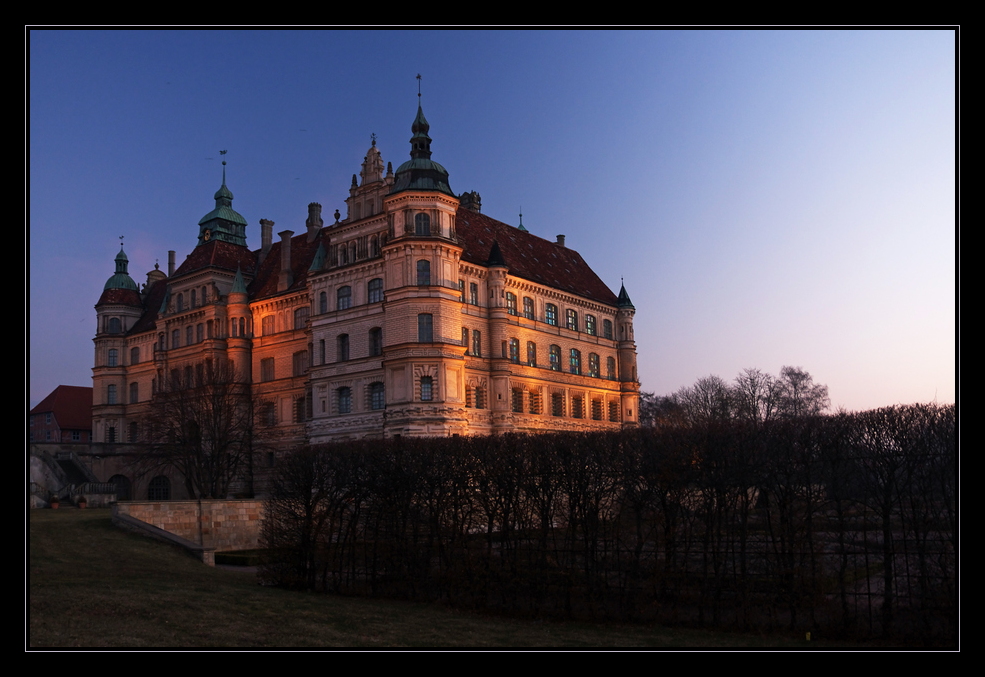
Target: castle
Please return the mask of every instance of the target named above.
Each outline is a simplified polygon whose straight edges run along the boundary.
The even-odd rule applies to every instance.
[[[445,168],[431,159],[429,126],[419,105],[412,127],[410,159],[394,171],[384,163],[374,138],[346,199],[347,217],[325,226],[319,204],[310,203],[304,229],[275,232],[272,220],[260,219],[261,248],[250,251],[246,241],[247,220],[234,210],[224,171],[213,209],[199,221],[196,246],[178,268],[170,251],[167,275],[156,266],[141,287],[131,278],[123,249],[97,303],[92,429],[96,443],[141,443],[148,432],[141,428],[156,394],[167,380],[192,382],[207,360],[226,360],[259,403],[259,423],[282,449],[298,443],[390,436],[445,436],[569,430],[610,430],[637,424],[638,391],[632,304],[624,286],[616,296],[559,234],[555,243],[482,214],[479,193],[453,194]]]

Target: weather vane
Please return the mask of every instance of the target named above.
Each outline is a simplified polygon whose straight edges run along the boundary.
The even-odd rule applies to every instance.
[[[375,146],[376,144],[377,136],[375,133],[371,133],[371,136],[372,146]]]
[[[228,150],[220,150],[219,152],[221,156],[227,154],[228,152]],[[226,161],[224,159],[221,164],[226,165]]]
[[[119,238],[121,245],[121,250],[123,247],[123,243],[124,237],[122,234]]]
[[[416,78],[418,81],[419,90],[418,94],[419,100],[421,97],[421,83],[422,77],[420,73],[416,74]]]

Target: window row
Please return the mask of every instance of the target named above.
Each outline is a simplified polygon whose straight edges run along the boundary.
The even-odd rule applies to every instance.
[[[154,350],[161,350],[174,349],[199,343],[207,339],[230,337],[247,337],[251,336],[252,321],[249,317],[237,317],[228,319],[228,329],[224,335],[221,321],[208,320],[204,323],[186,326],[183,333],[181,329],[173,329],[170,336],[170,344],[166,341],[167,335],[163,333],[159,334],[159,339]],[[268,316],[263,323],[265,331],[269,328],[269,333],[273,333],[273,316]],[[133,351],[137,348],[131,350],[131,363],[137,363],[133,359]]]
[[[386,233],[360,238],[336,245],[331,245],[329,256],[329,261],[334,261],[337,266],[345,266],[366,258],[377,258],[381,253],[381,247],[386,244]],[[357,204],[355,219],[360,218]]]
[[[369,410],[376,411],[385,409],[385,395],[384,384],[381,382],[373,382],[366,387],[366,403]],[[353,413],[353,393],[351,387],[345,387],[341,387],[336,390],[336,413],[341,414]],[[325,404],[323,400],[322,407],[322,412],[325,413]]]
[[[373,357],[383,355],[383,346],[382,331],[379,327],[370,329],[368,339],[368,356]],[[344,362],[350,360],[350,336],[347,334],[342,334],[336,337],[336,343],[335,362]],[[319,364],[326,364],[331,361],[327,352],[327,344],[325,339],[319,339],[318,346]]]
[[[199,296],[199,289],[193,289],[189,291],[190,308],[194,308],[207,303],[207,287],[202,285]],[[175,302],[175,312],[181,312],[185,310],[185,295],[183,292],[177,294]]]
[[[568,409],[564,393],[552,393],[550,397],[550,415],[557,417],[563,417],[567,415],[571,418],[583,419],[587,418],[598,421],[603,421],[607,413],[609,422],[619,422],[619,402],[609,402],[607,409],[603,397],[590,397],[588,408],[586,408],[586,395],[574,395],[570,397],[570,412]],[[540,391],[534,390],[525,391],[521,388],[513,388],[511,395],[511,408],[514,413],[544,414]]]
[[[367,283],[367,303],[377,303],[383,301],[383,282],[382,278],[374,278]],[[336,294],[336,310],[345,310],[353,307],[353,294],[351,286],[347,285],[337,289]],[[323,291],[319,295],[319,313],[323,314],[329,312],[328,293]]]
[[[537,350],[537,344],[529,340],[526,345],[526,361],[521,363],[520,341],[514,337],[502,342],[502,357],[508,359],[515,364],[524,364],[531,367],[538,367]],[[548,368],[554,371],[562,371],[562,351],[559,345],[550,345],[548,355]],[[576,349],[569,350],[568,369],[571,374],[579,375],[583,373],[582,352]],[[600,355],[591,352],[588,357],[587,375],[597,378],[602,378]],[[606,378],[610,380],[616,380],[616,359],[610,356],[606,358]],[[468,346],[468,330],[463,327],[463,345]],[[478,351],[474,348],[473,353],[479,357]],[[473,330],[473,339],[479,332]]]
[[[117,349],[109,349],[107,352],[106,366],[114,367],[119,366],[123,366],[120,362],[119,357],[120,351]],[[134,347],[130,349],[130,364],[133,365],[140,363],[140,351],[139,347]]]

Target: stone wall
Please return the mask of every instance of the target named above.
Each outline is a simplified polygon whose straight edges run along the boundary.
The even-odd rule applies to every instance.
[[[121,502],[117,504],[119,513],[152,525],[205,548],[221,551],[253,549],[258,547],[263,502],[255,499],[234,500],[171,501],[161,502]]]

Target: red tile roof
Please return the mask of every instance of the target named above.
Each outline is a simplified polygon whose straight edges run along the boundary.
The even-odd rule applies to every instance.
[[[616,305],[617,297],[594,272],[576,251],[465,208],[459,208],[456,219],[456,231],[459,242],[464,246],[462,260],[485,266],[494,242],[498,242],[503,257],[511,275],[559,289],[609,305]]]
[[[110,304],[114,304],[136,306],[141,306],[142,304],[139,294],[136,290],[115,288],[104,290],[96,305]]]
[[[245,275],[253,275],[256,264],[256,255],[244,247],[219,240],[212,241],[196,246],[174,273],[172,279],[203,268],[212,267],[221,268],[235,272],[239,266]]]
[[[290,264],[293,280],[287,291],[294,291],[305,288],[310,267],[324,235],[326,244],[328,240],[326,233],[327,228],[322,228],[311,242],[307,241],[307,231],[303,230],[300,235],[296,235],[291,238]],[[281,246],[282,242],[279,240],[273,243],[255,278],[248,286],[249,298],[254,300],[271,296],[277,294],[278,280],[281,269]]]
[[[65,430],[75,429],[82,430],[90,430],[92,425],[93,387],[85,387],[60,385],[30,411],[31,415],[52,412],[60,429]]]

